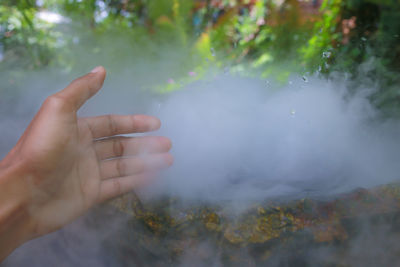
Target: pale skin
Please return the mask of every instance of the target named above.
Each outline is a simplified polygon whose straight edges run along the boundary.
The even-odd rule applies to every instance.
[[[161,169],[168,167],[173,163],[173,158],[168,152],[172,146],[169,138],[152,136],[142,137],[121,137],[125,134],[153,131],[160,127],[160,121],[155,117],[143,115],[108,115],[95,117],[79,118],[76,113],[84,103],[99,91],[103,84],[106,74],[104,67],[96,67],[92,72],[75,80],[63,90],[47,98],[16,145],[0,163],[0,263],[16,248],[27,241],[54,231],[64,226],[87,211],[93,206],[131,191],[150,182]]]

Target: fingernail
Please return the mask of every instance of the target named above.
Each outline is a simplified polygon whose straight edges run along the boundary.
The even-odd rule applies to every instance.
[[[95,73],[99,72],[102,68],[101,66],[98,66],[94,68],[90,73]]]
[[[151,129],[159,129],[161,124],[161,121],[157,118],[152,118],[151,123],[150,121],[151,127]]]

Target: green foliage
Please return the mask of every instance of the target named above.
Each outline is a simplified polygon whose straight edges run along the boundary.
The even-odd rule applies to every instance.
[[[7,67],[11,67],[34,68],[49,64],[52,56],[57,45],[57,39],[58,33],[51,31],[52,25],[39,20],[35,15],[37,11],[35,4],[31,1],[8,1],[0,6],[0,44],[3,46],[4,56],[7,61]]]
[[[322,19],[315,24],[314,28],[314,32],[307,44],[300,48],[300,52],[303,58],[303,61],[312,72],[318,71],[316,70],[327,72],[328,70],[328,64],[335,48],[334,45],[341,42],[341,34],[338,30],[340,19],[340,13],[344,4],[342,0],[326,0],[321,7]]]
[[[324,0],[318,13],[310,12],[304,5],[311,6],[311,1],[285,0],[249,0],[245,1],[225,0],[218,1],[204,0],[191,1],[185,0],[43,0],[40,7],[35,0],[3,0],[0,6],[0,68],[18,70],[43,68],[49,66],[57,66],[69,71],[83,66],[81,58],[103,54],[107,51],[114,60],[124,60],[128,45],[121,49],[115,42],[115,49],[107,48],[104,38],[123,38],[138,55],[141,48],[142,54],[151,57],[156,54],[157,46],[168,46],[176,49],[176,71],[169,70],[173,82],[166,82],[155,87],[164,92],[179,89],[182,85],[203,77],[208,69],[217,67],[226,71],[273,79],[285,83],[291,73],[322,73],[328,75],[337,71],[351,73],[353,78],[362,75],[366,77],[365,81],[373,81],[385,87],[373,99],[378,106],[394,108],[398,105],[399,94],[397,86],[400,81],[400,2],[390,0]],[[44,11],[52,11],[65,17],[69,22],[60,24],[47,22],[38,16]]]

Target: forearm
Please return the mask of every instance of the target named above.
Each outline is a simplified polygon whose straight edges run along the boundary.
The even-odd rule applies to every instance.
[[[21,170],[18,166],[10,166],[4,167],[0,167],[0,262],[4,260],[12,251],[33,237],[29,214],[27,189],[24,183],[23,174]]]

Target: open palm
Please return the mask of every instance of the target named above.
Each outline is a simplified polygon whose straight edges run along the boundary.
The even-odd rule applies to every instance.
[[[144,183],[157,171],[172,164],[173,158],[168,152],[171,146],[169,139],[162,137],[122,137],[121,134],[152,131],[160,128],[160,121],[156,118],[144,115],[112,115],[84,118],[78,118],[76,112],[84,103],[100,89],[105,78],[105,70],[100,66],[90,73],[76,80],[63,90],[47,98],[39,111],[15,147],[3,161],[8,162],[19,161],[26,172],[24,181],[27,192],[29,194],[30,210],[35,227],[35,235],[41,235],[56,230],[86,211],[95,204],[123,194]]]

